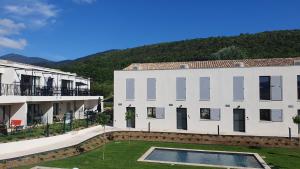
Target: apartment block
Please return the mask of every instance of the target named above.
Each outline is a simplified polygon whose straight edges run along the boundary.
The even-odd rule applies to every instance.
[[[84,110],[95,110],[99,109],[103,110],[101,102],[103,98],[102,96],[98,96],[90,91],[90,79],[78,76],[75,73],[65,72],[59,70],[30,65],[4,60],[0,60],[0,123],[5,124],[9,127],[11,125],[11,121],[16,120],[21,121],[21,125],[25,127],[42,123],[52,123],[56,120],[62,120],[65,113],[72,113],[76,119],[84,118]]]
[[[225,60],[213,61],[172,62],[164,63],[135,63],[122,70],[114,72],[114,126],[123,129],[130,127],[139,130],[182,132],[209,134],[234,135],[297,137],[299,132],[299,126],[293,123],[293,117],[300,114],[300,58],[274,58],[268,59]],[[125,120],[125,114],[129,111],[136,114],[132,120]]]

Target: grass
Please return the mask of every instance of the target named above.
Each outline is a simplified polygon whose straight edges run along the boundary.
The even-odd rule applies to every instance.
[[[105,160],[102,160],[102,153],[103,147],[80,155],[60,160],[46,162],[36,165],[43,166],[56,167],[67,168],[71,168],[76,167],[80,169],[126,169],[183,169],[196,169],[208,168],[206,167],[182,166],[178,165],[160,164],[141,162],[137,162],[137,159],[143,154],[152,146],[180,148],[200,149],[209,150],[231,151],[250,152],[258,153],[262,156],[267,158],[263,159],[274,169],[295,169],[300,168],[300,149],[295,148],[291,149],[287,148],[256,148],[237,146],[211,145],[186,144],[176,143],[151,142],[141,141],[131,141],[130,143],[127,141],[123,141],[121,142],[111,142],[106,145],[105,150]],[[27,167],[22,167],[19,169],[25,169],[33,167],[31,166]]]
[[[34,128],[29,128],[22,130],[18,132],[8,133],[10,134],[6,136],[2,135],[0,137],[0,143],[6,142],[10,142],[15,141],[27,139],[40,137],[44,137],[46,133],[45,132],[46,127],[44,124],[43,126],[39,126]],[[54,123],[49,125],[49,134],[52,135],[64,134],[63,127],[63,123]],[[84,119],[80,120],[74,120],[73,124],[72,125],[73,130],[76,129],[81,128],[85,128],[86,126],[86,120]]]

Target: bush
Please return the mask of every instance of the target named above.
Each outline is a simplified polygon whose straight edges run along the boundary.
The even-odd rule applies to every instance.
[[[293,118],[293,122],[296,124],[300,124],[300,116],[299,115],[294,117]]]

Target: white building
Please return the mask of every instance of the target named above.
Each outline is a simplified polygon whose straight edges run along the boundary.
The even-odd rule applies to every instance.
[[[12,120],[21,121],[21,125],[26,127],[38,123],[44,123],[48,122],[51,123],[56,119],[62,119],[65,113],[72,112],[76,118],[84,118],[84,110],[89,109],[96,110],[98,105],[98,100],[104,98],[101,96],[91,96],[90,89],[90,79],[80,77],[73,73],[65,72],[58,70],[41,67],[4,60],[0,60],[0,84],[1,82],[0,91],[0,123],[4,123],[8,126],[10,126]]]
[[[245,135],[268,136],[279,136],[288,137],[290,130],[292,138],[298,136],[299,129],[297,125],[293,123],[292,117],[296,116],[300,109],[300,58],[279,58],[275,59],[233,60],[209,61],[176,62],[168,63],[153,63],[133,64],[120,71],[115,71],[114,76],[114,126],[119,128],[134,127],[138,130],[165,131],[198,133],[205,134],[217,134],[219,129],[220,135]],[[135,112],[135,119],[130,121],[125,121],[125,111]]]

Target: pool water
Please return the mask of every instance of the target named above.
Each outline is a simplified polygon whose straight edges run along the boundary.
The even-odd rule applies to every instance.
[[[258,168],[264,168],[261,164],[253,154],[232,153],[222,152],[199,151],[189,150],[166,149],[160,148],[155,148],[144,160],[168,162],[187,163],[210,165],[227,166],[237,167]]]

